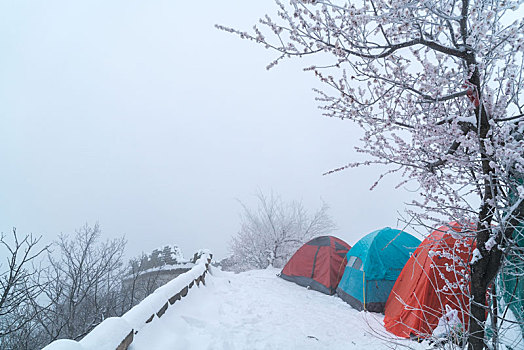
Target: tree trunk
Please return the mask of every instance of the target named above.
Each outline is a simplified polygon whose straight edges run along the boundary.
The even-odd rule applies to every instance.
[[[488,285],[494,277],[493,271],[499,271],[501,258],[500,254],[494,254],[494,250],[487,251],[486,244],[492,233],[492,221],[495,210],[493,203],[493,199],[497,194],[498,185],[493,169],[490,164],[491,157],[488,154],[486,144],[491,143],[489,133],[490,129],[489,118],[488,114],[482,103],[474,109],[477,117],[481,170],[484,177],[482,204],[479,213],[476,236],[476,248],[481,255],[481,257],[471,264],[471,295],[470,306],[471,314],[469,328],[469,336],[468,341],[470,350],[481,350],[485,349],[484,337],[485,335],[486,307],[486,294]],[[481,89],[480,78],[478,67],[475,67],[469,82],[474,85],[480,101],[482,100],[480,93]],[[472,56],[465,60],[471,65],[476,65],[476,58]]]
[[[471,301],[470,305],[471,309],[471,314],[469,328],[469,336],[468,341],[470,350],[482,350],[486,347],[484,341],[485,331],[486,311],[484,306],[486,303],[486,284],[482,277],[482,267],[475,263],[472,267],[471,294]]]
[[[504,238],[502,245],[506,246],[508,241],[512,238],[515,229],[524,219],[524,201],[512,215],[512,218],[508,220],[504,231],[499,233],[497,240],[497,244],[489,251],[485,249],[485,244],[489,236],[489,229],[479,230],[477,234],[477,248],[482,254],[482,258],[471,265],[471,315],[469,329],[469,336],[468,341],[470,350],[482,350],[487,347],[484,341],[485,333],[486,309],[486,303],[487,288],[493,281],[500,269],[502,262],[503,252],[497,247]]]

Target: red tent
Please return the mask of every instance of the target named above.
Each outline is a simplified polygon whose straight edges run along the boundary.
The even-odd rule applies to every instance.
[[[331,236],[321,236],[311,240],[298,249],[285,266],[279,276],[287,280],[298,284],[330,295],[334,294],[341,278],[344,272],[344,268],[346,263],[346,253],[352,248],[341,239]]]
[[[409,259],[398,278],[386,303],[384,323],[387,330],[400,337],[426,337],[431,335],[446,309],[446,305],[458,311],[461,324],[466,326],[469,321],[469,262],[474,248],[472,239],[461,238],[457,239],[449,232],[450,227],[456,232],[460,232],[461,228],[455,221],[447,226],[443,226],[436,230],[422,242]]]

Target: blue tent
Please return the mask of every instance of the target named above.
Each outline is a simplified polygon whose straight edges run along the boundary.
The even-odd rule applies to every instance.
[[[399,230],[387,227],[371,233],[359,240],[347,254],[347,264],[337,290],[338,296],[358,310],[365,310],[382,313],[391,290],[410,255],[418,246],[422,242],[409,234]]]

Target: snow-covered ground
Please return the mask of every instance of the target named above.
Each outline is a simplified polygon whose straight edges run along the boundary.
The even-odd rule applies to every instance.
[[[336,296],[328,296],[318,292],[306,289],[276,276],[279,270],[273,269],[253,271],[237,274],[223,272],[215,268],[206,279],[206,286],[193,287],[187,297],[168,308],[165,315],[144,326],[136,336],[129,350],[173,349],[222,349],[226,350],[253,349],[363,349],[376,350],[400,348],[427,349],[429,345],[396,338],[387,333],[382,325],[383,315],[356,311]]]

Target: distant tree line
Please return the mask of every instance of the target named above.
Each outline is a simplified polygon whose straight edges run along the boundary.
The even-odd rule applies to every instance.
[[[7,252],[6,260],[0,262],[0,350],[19,350],[40,349],[56,339],[66,338],[80,340],[105,318],[122,315],[167,280],[158,278],[158,273],[150,273],[141,280],[143,273],[151,269],[161,271],[163,266],[189,262],[184,260],[178,247],[167,246],[124,263],[124,251],[126,243],[124,237],[102,241],[99,224],[91,226],[87,224],[70,235],[60,235],[56,242],[48,246],[40,247],[40,239],[30,235],[21,235],[13,228],[12,237],[1,234],[0,239],[1,248]],[[147,285],[146,290],[136,288],[140,279],[140,285]],[[131,280],[136,283],[124,283],[125,280]]]

